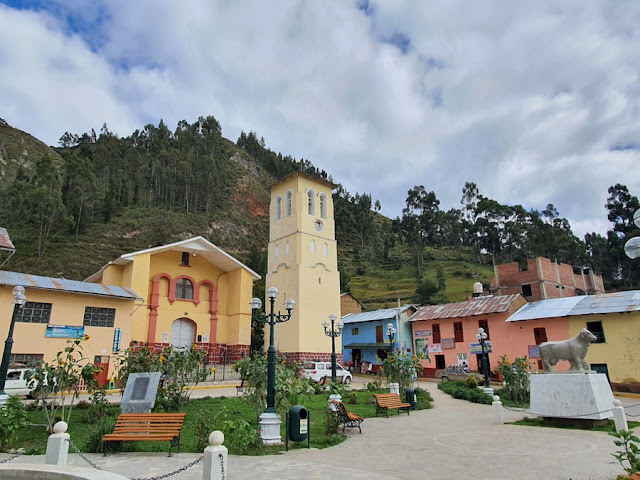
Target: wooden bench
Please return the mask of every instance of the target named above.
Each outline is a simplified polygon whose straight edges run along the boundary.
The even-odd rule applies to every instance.
[[[389,393],[387,394],[374,394],[376,401],[376,416],[381,413],[385,413],[388,418],[389,409],[398,409],[398,415],[400,414],[400,410],[406,411],[408,415],[410,414],[411,404],[403,402],[397,393]]]
[[[180,450],[180,434],[186,413],[121,413],[117,420],[113,433],[104,435],[102,439],[104,443],[103,453],[106,455],[111,442],[132,441],[169,441],[170,445],[169,456],[171,456],[172,449],[175,445]]]
[[[346,428],[353,428],[357,427],[360,433],[362,433],[360,425],[364,419],[358,415],[352,413],[347,411],[346,407],[343,403],[339,401],[333,400],[332,402],[336,407],[336,415],[338,420],[338,424],[343,423],[343,433]]]
[[[242,375],[240,384],[236,386],[236,395],[238,395],[243,392],[245,384],[245,377],[243,376]]]

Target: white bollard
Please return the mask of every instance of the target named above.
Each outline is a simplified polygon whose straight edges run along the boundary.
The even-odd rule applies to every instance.
[[[210,446],[206,447],[204,451],[203,470],[203,480],[223,480],[227,478],[227,467],[228,449],[222,445],[224,438],[224,434],[220,431],[216,430],[210,434],[209,439]]]
[[[492,409],[493,411],[494,423],[499,424],[504,424],[504,413],[502,404],[499,395],[493,396]]]
[[[614,398],[613,405],[614,405],[612,409],[613,417],[615,424],[616,431],[619,432],[622,430],[628,431],[628,426],[624,409],[620,400]]]
[[[70,436],[66,432],[68,427],[67,423],[63,421],[58,421],[53,428],[53,434],[48,437],[45,460],[45,464],[58,465],[66,465],[68,453]]]

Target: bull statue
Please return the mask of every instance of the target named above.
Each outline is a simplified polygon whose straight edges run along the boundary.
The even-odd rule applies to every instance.
[[[591,373],[590,365],[584,360],[590,343],[595,342],[598,338],[584,327],[574,338],[561,341],[552,341],[544,342],[539,345],[539,349],[544,372],[549,373],[553,372],[556,364],[561,360],[570,361],[571,367],[566,373]]]

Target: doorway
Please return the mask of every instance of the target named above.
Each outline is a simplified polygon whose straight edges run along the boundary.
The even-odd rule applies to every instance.
[[[194,343],[196,336],[196,326],[194,322],[187,318],[181,318],[173,321],[171,328],[171,346],[176,350],[184,350],[190,348]]]
[[[438,369],[442,369],[446,368],[445,355],[435,355],[436,367]]]

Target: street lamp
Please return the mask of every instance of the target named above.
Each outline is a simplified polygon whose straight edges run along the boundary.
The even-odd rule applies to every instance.
[[[337,323],[334,328],[334,323],[337,317],[334,313],[328,315],[331,322],[331,327],[329,330],[329,323],[325,320],[322,324],[324,328],[325,335],[330,336],[332,340],[331,368],[332,384],[336,383],[336,372],[337,368],[336,363],[335,338],[340,336],[343,325],[341,321]]]
[[[393,342],[395,337],[396,331],[396,330],[392,323],[387,324],[387,335],[390,341],[389,352],[390,355],[393,354]]]
[[[478,333],[476,337],[479,342],[481,346],[482,356],[482,363],[483,371],[485,379],[485,385],[483,389],[484,392],[490,395],[493,395],[493,390],[490,386],[489,373],[489,368],[487,358],[485,351],[485,342],[488,336],[482,327],[478,329]]]
[[[277,287],[270,287],[266,293],[270,300],[270,314],[262,313],[255,313],[254,317],[258,322],[270,325],[270,333],[269,346],[267,352],[267,403],[265,412],[260,416],[261,436],[264,444],[273,444],[281,442],[280,433],[280,419],[276,412],[275,403],[276,350],[274,344],[274,327],[276,323],[282,323],[288,321],[291,317],[291,312],[295,306],[295,301],[291,298],[287,298],[284,303],[287,314],[274,313],[274,308],[275,300],[279,293]],[[262,306],[262,301],[258,298],[253,298],[250,303],[251,310],[259,310]]]
[[[15,286],[12,291],[14,298],[13,302],[14,306],[13,313],[7,338],[5,342],[4,350],[0,367],[0,404],[4,404],[9,396],[4,392],[6,377],[7,377],[11,354],[13,343],[13,332],[16,318],[24,304],[26,303],[25,289],[21,286]]]

